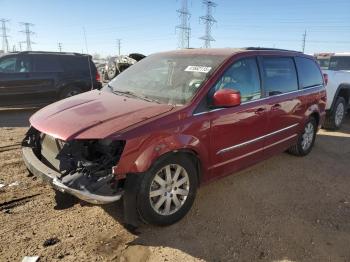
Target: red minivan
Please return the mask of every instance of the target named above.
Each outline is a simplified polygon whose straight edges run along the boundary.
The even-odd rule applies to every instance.
[[[199,185],[233,173],[286,150],[293,155],[305,156],[312,150],[317,130],[322,124],[325,115],[326,95],[322,73],[314,58],[295,51],[263,48],[244,48],[240,49],[189,49],[153,54],[142,60],[119,75],[100,91],[95,90],[56,102],[35,113],[30,120],[31,126],[23,142],[23,158],[30,172],[47,180],[57,191],[70,194],[88,202],[96,204],[110,203],[123,198],[126,223],[136,224],[139,218],[148,223],[159,225],[169,225],[181,219],[191,208]]]

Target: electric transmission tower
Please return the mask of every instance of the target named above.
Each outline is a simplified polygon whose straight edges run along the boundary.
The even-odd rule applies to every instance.
[[[62,52],[62,43],[60,42],[59,41],[58,46],[59,52]]]
[[[206,5],[207,11],[206,15],[200,17],[200,21],[202,21],[205,25],[205,35],[200,38],[200,39],[204,40],[204,47],[206,48],[210,48],[212,40],[213,41],[215,41],[216,40],[212,37],[211,32],[212,26],[217,22],[212,15],[213,8],[217,6],[218,5],[214,2],[209,0],[203,0],[203,4]]]
[[[30,30],[30,26],[34,26],[35,25],[30,23],[24,22],[19,24],[24,25],[25,29],[24,31],[20,31],[21,33],[25,33],[26,35],[26,40],[25,42],[27,46],[27,51],[31,51],[32,50],[31,45],[35,43],[31,41],[31,35],[35,34],[34,33],[34,32]]]
[[[2,41],[2,49],[4,53],[8,52],[9,50],[8,36],[9,37],[7,34],[7,30],[6,23],[10,21],[6,19],[0,19],[2,26],[1,24],[2,34],[1,33]]]
[[[302,44],[302,52],[304,53],[305,52],[306,40],[307,34],[306,29],[303,35]]]
[[[189,20],[191,15],[188,10],[188,1],[186,0],[182,0],[182,4],[181,9],[176,10],[179,14],[179,16],[181,24],[177,26],[176,25],[176,30],[179,29],[178,46],[180,48],[189,48],[190,34],[191,29],[190,26]]]
[[[121,39],[116,39],[117,43],[118,53],[119,57],[121,53]]]

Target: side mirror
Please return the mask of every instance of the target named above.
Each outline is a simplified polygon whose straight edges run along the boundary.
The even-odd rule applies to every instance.
[[[241,104],[241,99],[240,92],[236,90],[230,89],[221,89],[217,91],[216,91],[213,96],[213,105],[216,107],[232,107],[237,106]]]

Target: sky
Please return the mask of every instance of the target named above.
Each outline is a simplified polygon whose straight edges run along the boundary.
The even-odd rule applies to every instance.
[[[62,43],[63,51],[70,52],[98,53],[102,56],[118,54],[117,39],[121,39],[121,54],[128,54],[134,52],[147,54],[168,50],[172,50],[178,48],[178,38],[175,27],[181,23],[176,10],[180,8],[182,0],[98,0],[62,0],[58,1],[38,0],[0,0],[0,17],[11,20],[7,23],[9,37],[8,41],[11,48],[15,45],[19,51],[19,42],[25,40],[25,34],[18,32],[24,29],[20,22],[29,22],[35,25],[30,28],[36,33],[32,36],[33,45],[31,49],[43,51],[58,51],[58,43]],[[305,53],[326,52],[350,52],[350,0],[216,0],[217,6],[214,10],[213,15],[217,22],[212,28],[212,35],[216,41],[211,43],[211,47],[245,47],[250,46],[271,47],[297,50],[301,50],[304,31],[307,31]],[[199,17],[205,14],[206,10],[201,0],[188,0],[191,30],[190,47],[203,47],[203,40],[198,39],[205,33],[205,25],[199,21]],[[86,37],[86,44],[84,36],[84,28]],[[21,44],[24,49],[26,44]]]

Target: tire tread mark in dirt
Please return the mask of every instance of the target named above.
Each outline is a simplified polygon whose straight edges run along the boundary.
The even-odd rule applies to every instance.
[[[0,204],[0,211],[6,209],[11,209],[17,206],[18,206],[22,205],[28,202],[33,198],[41,194],[33,194],[35,195],[31,195],[20,198],[15,199],[1,203]]]

